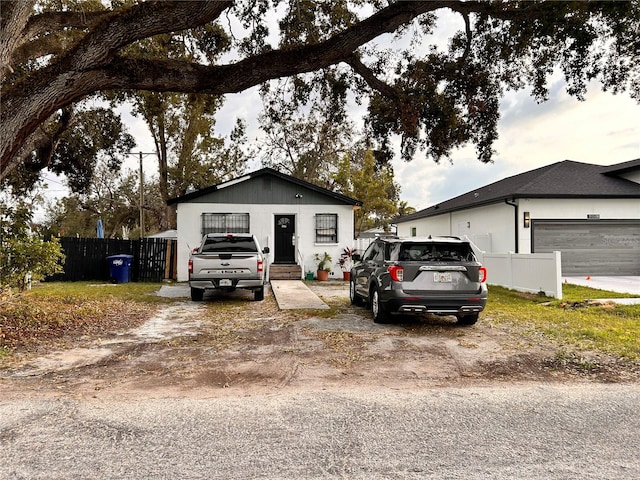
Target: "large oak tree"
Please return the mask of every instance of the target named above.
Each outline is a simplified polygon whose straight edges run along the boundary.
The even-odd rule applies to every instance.
[[[116,90],[224,94],[239,92],[274,79],[340,68],[339,83],[362,100],[369,99],[369,129],[388,149],[390,134],[402,137],[402,155],[408,159],[421,149],[437,161],[459,145],[474,143],[481,161],[490,161],[497,130],[499,99],[505,90],[532,86],[533,96],[545,100],[547,79],[556,71],[565,74],[569,93],[581,97],[589,81],[597,77],[606,89],[628,91],[640,98],[639,2],[429,1],[334,0],[330,2],[306,0],[150,1],[115,0],[69,3],[77,6],[60,12],[36,0],[1,1],[0,56],[2,107],[0,122],[0,181],[45,141],[46,124],[67,107],[97,93]],[[203,61],[135,57],[130,46],[157,35],[213,26],[216,33],[193,47],[213,52],[231,40],[229,55],[203,55]],[[435,15],[442,10],[454,11],[460,18],[460,29],[450,37],[448,48],[429,48],[436,26]],[[405,50],[395,48],[389,33],[413,34],[413,41]],[[302,82],[299,92],[303,96],[310,85]]]

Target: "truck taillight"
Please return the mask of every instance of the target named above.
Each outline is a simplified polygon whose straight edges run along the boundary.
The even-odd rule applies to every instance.
[[[479,269],[480,283],[485,283],[487,278],[487,271],[485,267],[480,267]]]
[[[257,262],[257,270],[259,273],[263,272],[264,268],[264,263],[262,259],[258,259]]]
[[[188,262],[188,270],[189,274],[193,274],[193,262],[194,261],[190,260]]]
[[[403,280],[403,268],[402,266],[394,265],[390,265],[387,269],[389,273],[392,280],[395,281],[402,282]]]

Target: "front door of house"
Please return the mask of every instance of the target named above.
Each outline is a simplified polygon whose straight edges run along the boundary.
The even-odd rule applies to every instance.
[[[275,222],[274,245],[275,249],[274,258],[274,263],[295,264],[295,215],[275,215]]]

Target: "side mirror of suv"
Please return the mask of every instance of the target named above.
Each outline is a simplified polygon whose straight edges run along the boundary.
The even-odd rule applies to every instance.
[[[360,254],[353,254],[352,256],[352,260],[356,262],[361,260],[361,258],[362,258]]]
[[[269,247],[264,247],[262,251],[264,254],[268,254],[270,251]]]

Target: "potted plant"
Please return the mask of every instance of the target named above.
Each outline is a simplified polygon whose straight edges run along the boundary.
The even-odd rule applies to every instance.
[[[326,252],[320,254],[318,253],[314,254],[314,260],[317,265],[317,270],[316,274],[319,281],[324,281],[328,280],[328,275],[331,268],[331,263],[332,259],[330,255]]]
[[[305,280],[312,280],[314,279],[314,275],[312,271],[310,270],[306,272],[305,276]]]
[[[350,247],[345,247],[342,252],[340,258],[337,263],[343,271],[343,281],[350,281],[350,271],[353,265],[353,256],[356,252],[356,249],[348,248]]]

